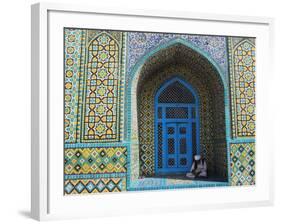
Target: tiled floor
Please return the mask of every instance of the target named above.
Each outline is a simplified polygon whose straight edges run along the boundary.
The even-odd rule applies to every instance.
[[[129,191],[130,190],[152,190],[167,189],[186,188],[207,187],[229,186],[229,182],[220,180],[208,179],[208,178],[203,180],[201,179],[192,180],[182,176],[180,177],[176,176],[178,177],[164,177],[166,178],[160,177],[147,177],[131,182]]]

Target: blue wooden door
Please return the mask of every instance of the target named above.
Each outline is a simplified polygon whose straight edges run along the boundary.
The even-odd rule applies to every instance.
[[[164,138],[163,138],[165,142],[164,146],[163,159],[163,163],[164,165],[161,171],[163,174],[176,173],[184,173],[191,169],[192,159],[192,127],[190,123],[173,122],[175,123],[166,123],[166,130],[164,133]]]
[[[198,100],[196,93],[188,84],[177,78],[169,81],[160,88],[156,94],[155,99],[155,175],[165,175],[182,174],[190,171],[193,155],[200,153],[199,132],[199,123]]]

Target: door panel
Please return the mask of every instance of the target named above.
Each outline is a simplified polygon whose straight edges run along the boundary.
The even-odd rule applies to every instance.
[[[176,157],[177,151],[177,127],[176,123],[171,123],[166,125],[166,130],[167,135],[163,137],[166,139],[166,149],[164,153],[166,152],[166,155],[163,155],[164,161],[164,167],[172,169],[177,167],[177,161]]]
[[[178,124],[178,144],[179,142],[178,151],[178,166],[182,168],[186,168],[186,170],[190,170],[192,159],[192,129],[191,123],[185,123],[181,124],[182,123]]]
[[[173,123],[166,123],[163,139],[163,143],[164,148],[162,156],[163,164],[161,172],[166,173],[184,173],[190,170],[192,158],[192,127],[191,123],[183,123],[175,122]]]

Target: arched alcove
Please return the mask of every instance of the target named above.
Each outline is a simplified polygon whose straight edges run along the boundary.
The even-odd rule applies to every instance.
[[[155,113],[155,96],[161,85],[171,78],[176,77],[194,88],[200,99],[199,105],[200,131],[198,145],[200,153],[206,158],[208,165],[208,169],[210,176],[226,179],[228,175],[226,133],[226,118],[225,114],[226,84],[214,63],[202,53],[188,46],[180,41],[176,41],[153,51],[144,59],[142,63],[136,67],[130,88],[131,93],[129,105],[130,115],[130,139],[131,143],[129,156],[130,160],[129,170],[131,179],[136,179],[142,176],[148,177],[155,175],[156,166],[155,161]]]

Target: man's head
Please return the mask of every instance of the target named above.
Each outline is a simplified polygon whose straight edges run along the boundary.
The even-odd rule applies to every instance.
[[[201,159],[201,155],[195,155],[194,158],[196,161],[200,160]]]

